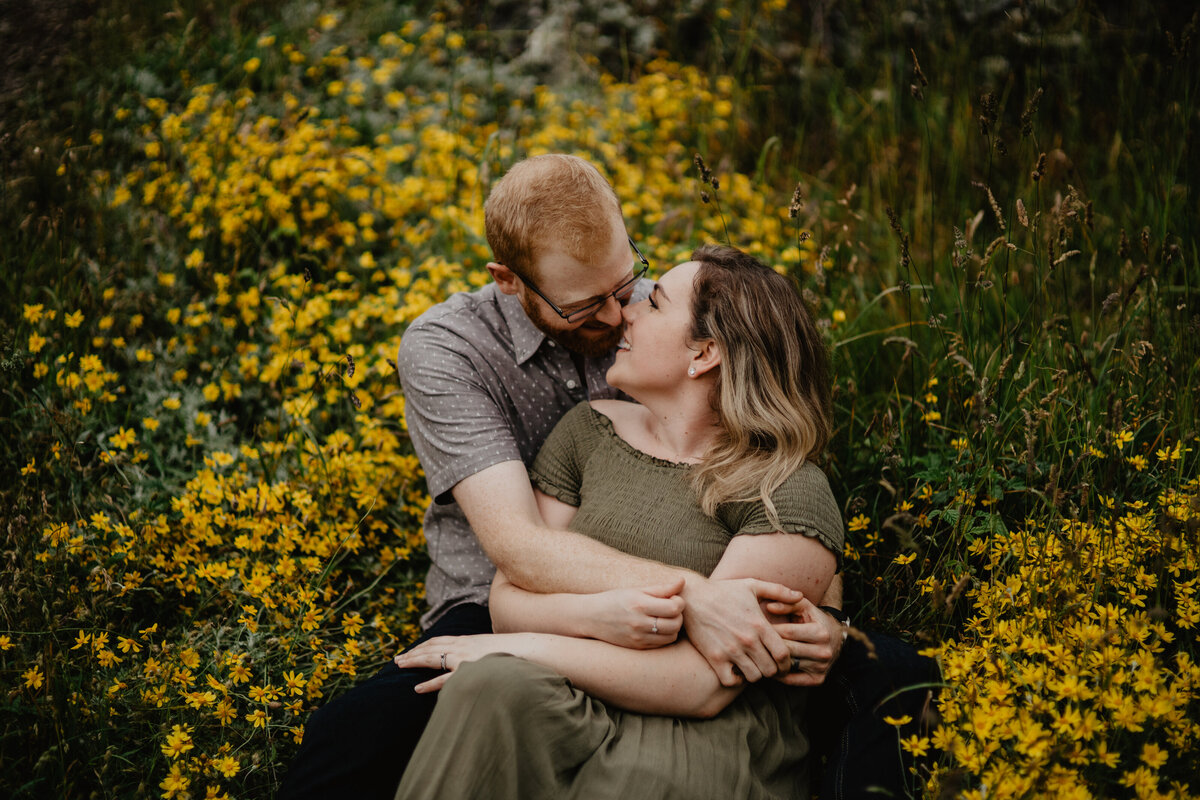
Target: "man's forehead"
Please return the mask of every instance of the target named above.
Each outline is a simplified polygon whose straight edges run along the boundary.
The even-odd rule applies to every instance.
[[[619,254],[598,252],[592,253],[581,259],[561,252],[548,252],[538,259],[538,284],[544,290],[556,289],[562,295],[564,304],[596,297],[611,292],[628,280],[632,273],[634,257],[626,241]]]

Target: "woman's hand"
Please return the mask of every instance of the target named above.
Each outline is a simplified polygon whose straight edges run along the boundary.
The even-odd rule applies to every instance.
[[[676,640],[683,625],[684,601],[680,595],[685,581],[681,578],[672,583],[633,589],[615,589],[587,596],[593,607],[588,619],[589,635],[593,638],[631,649],[652,649],[670,644]]]
[[[525,636],[521,634],[480,634],[476,635],[436,637],[425,641],[409,650],[394,657],[394,663],[401,669],[423,668],[444,671],[440,675],[415,687],[416,693],[426,693],[438,691],[461,664],[477,660],[490,653],[508,653],[519,655],[520,646]]]

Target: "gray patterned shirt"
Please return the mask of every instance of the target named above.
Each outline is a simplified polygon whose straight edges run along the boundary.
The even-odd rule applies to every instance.
[[[457,294],[423,313],[403,334],[396,364],[405,394],[405,421],[434,499],[424,517],[424,531],[432,564],[426,580],[426,599],[431,609],[420,620],[426,629],[451,607],[468,602],[486,604],[495,569],[483,551],[461,508],[453,500],[451,489],[462,480],[493,465],[513,460],[530,467],[548,434],[566,412],[585,399],[617,398],[618,394],[604,379],[614,354],[584,361],[585,386],[569,352],[537,329],[525,314],[517,297],[500,293],[494,283],[474,292]],[[652,284],[643,279],[634,300],[646,297]]]

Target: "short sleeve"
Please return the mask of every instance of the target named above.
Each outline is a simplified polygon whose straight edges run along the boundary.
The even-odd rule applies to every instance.
[[[587,455],[593,449],[589,442],[593,440],[595,427],[592,423],[592,410],[587,402],[579,404],[566,414],[550,433],[538,454],[530,471],[531,482],[537,489],[571,506],[578,507],[581,503],[581,490],[583,479],[583,469]]]
[[[844,526],[840,512],[825,474],[814,464],[809,462],[786,479],[771,495],[780,523],[778,527],[769,520],[765,505],[760,502],[731,504],[725,511],[729,518],[728,524],[736,535],[780,532],[801,534],[816,538],[841,560],[844,541]]]
[[[521,452],[503,408],[491,392],[465,345],[459,352],[456,334],[433,326],[419,326],[415,323],[402,337],[397,359],[397,368],[405,396],[405,419],[415,450],[424,470],[431,495],[440,503],[451,502],[450,490],[462,480],[498,463],[522,460]]]

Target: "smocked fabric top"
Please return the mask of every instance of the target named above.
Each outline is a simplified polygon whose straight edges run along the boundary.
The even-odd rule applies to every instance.
[[[840,560],[844,538],[844,524],[823,470],[810,462],[791,474],[771,495],[781,525],[772,525],[762,501],[724,503],[713,518],[703,514],[690,483],[690,465],[663,460],[639,451],[617,435],[610,419],[583,402],[569,411],[550,434],[530,470],[533,484],[545,493],[578,508],[570,528],[629,554],[696,571],[706,576],[715,568],[731,539],[738,535],[783,532],[814,536]]]

